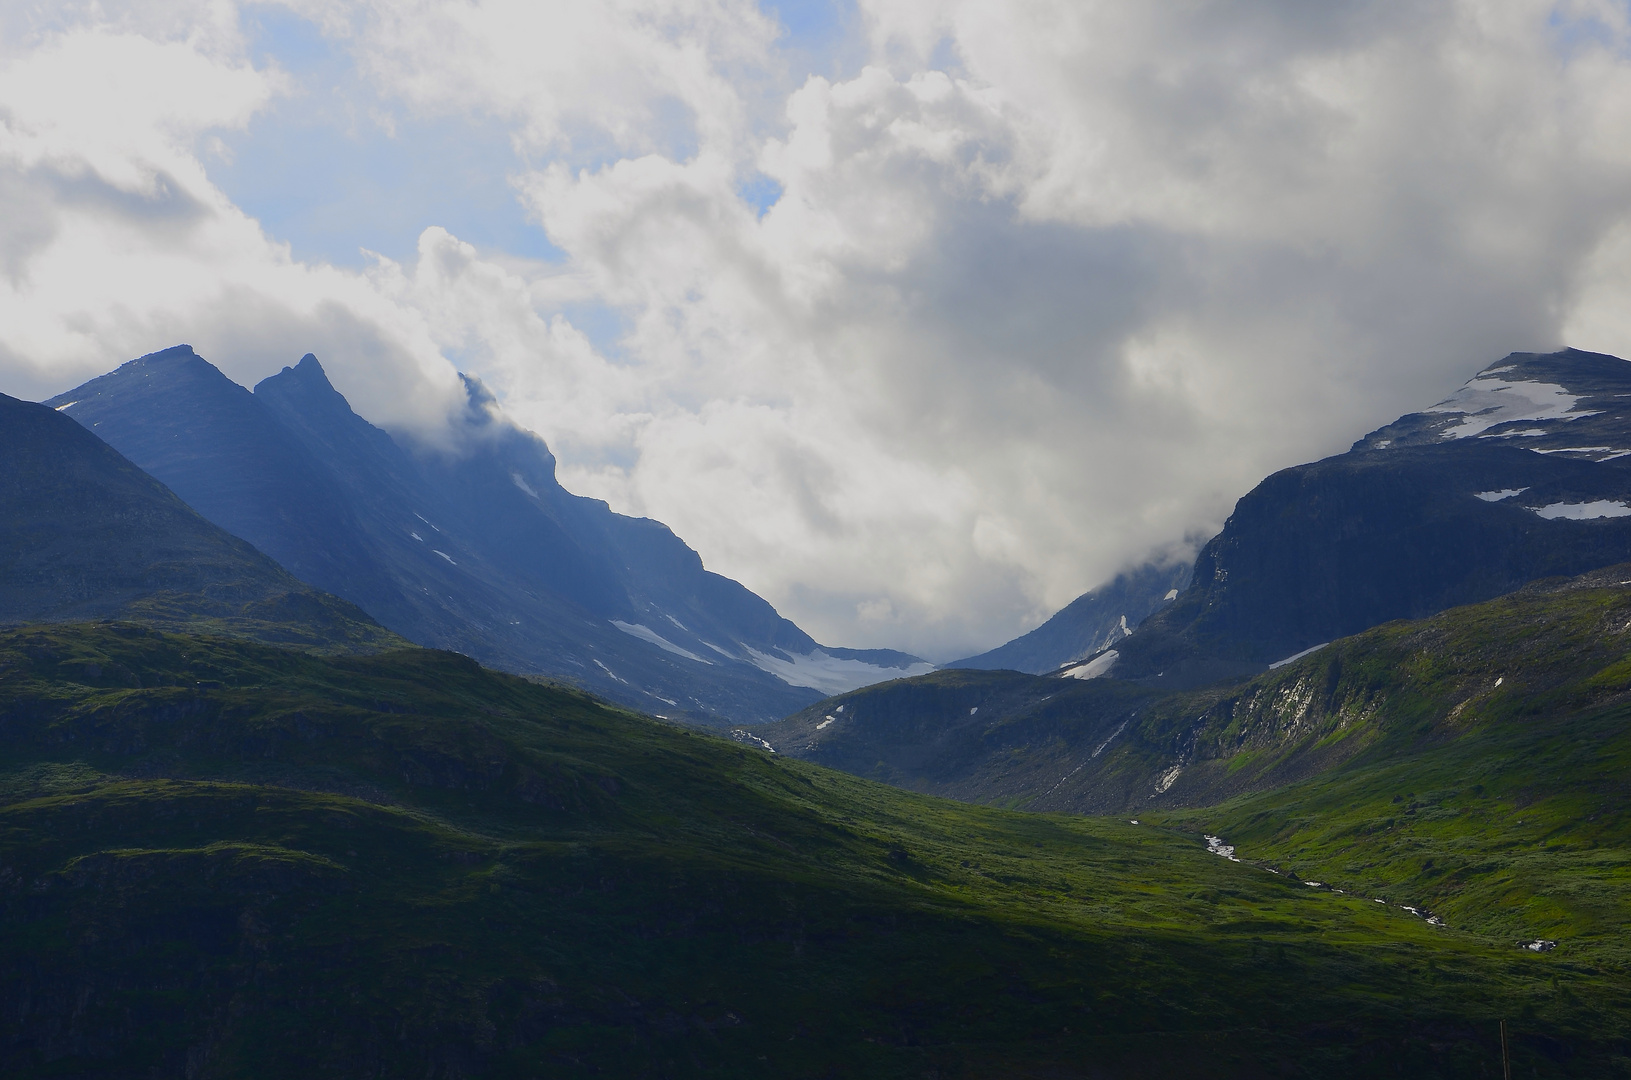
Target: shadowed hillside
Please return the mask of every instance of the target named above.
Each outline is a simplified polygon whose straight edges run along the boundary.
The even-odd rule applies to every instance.
[[[204,520],[168,490],[72,420],[51,409],[0,395],[0,590],[0,624],[110,617],[136,618],[170,628],[197,628],[334,651],[368,650],[405,644],[350,604],[306,586],[248,544]]]
[[[582,695],[484,671],[464,658],[420,650],[329,660],[267,647],[115,626],[25,629],[0,635],[0,993],[0,1067],[10,1076],[618,1075],[1052,1077],[1489,1076],[1498,1019],[1511,1016],[1526,1076],[1605,1074],[1631,1034],[1625,973],[1593,961],[1517,951],[1508,941],[1429,926],[1397,908],[1332,894],[1208,854],[1197,835],[1099,819],[1017,814],[923,798],[621,713]]]

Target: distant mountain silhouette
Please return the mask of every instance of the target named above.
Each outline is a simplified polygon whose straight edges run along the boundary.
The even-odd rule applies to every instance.
[[[952,662],[944,667],[995,670],[1006,669],[1041,675],[1074,664],[1115,645],[1189,585],[1193,565],[1185,563],[1151,563],[1120,574],[1107,583],[1083,594],[1034,630],[988,652]]]
[[[555,479],[555,459],[542,440],[505,420],[480,382],[466,377],[467,403],[456,429],[457,453],[411,452],[352,411],[311,354],[248,392],[184,345],[134,360],[47,403],[66,412],[161,480],[212,522],[249,541],[307,582],[352,601],[393,630],[420,644],[452,649],[508,671],[565,678],[617,701],[670,716],[737,723],[776,718],[834,691],[929,668],[907,654],[824,649],[740,583],[705,570],[698,555],[659,522],[616,515],[602,502],[570,495]]]

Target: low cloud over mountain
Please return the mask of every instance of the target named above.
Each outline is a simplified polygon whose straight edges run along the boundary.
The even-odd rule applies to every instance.
[[[1235,498],[1272,469],[1335,451],[1417,400],[1440,398],[1489,355],[1561,345],[1631,353],[1631,330],[1619,302],[1631,263],[1631,152],[1626,10],[1602,4],[1199,5],[865,3],[799,18],[733,0],[548,8],[519,4],[311,2],[58,5],[0,13],[0,391],[45,398],[138,354],[186,339],[248,385],[313,349],[360,411],[405,437],[444,442],[463,399],[457,370],[475,372],[525,425],[549,437],[569,487],[670,524],[704,556],[824,639],[903,647],[941,659],[993,647],[1122,569],[1210,536]]]

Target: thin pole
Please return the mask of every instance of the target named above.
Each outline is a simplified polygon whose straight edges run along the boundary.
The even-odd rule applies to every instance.
[[[1503,1062],[1503,1070],[1504,1080],[1511,1080],[1510,1060],[1509,1053],[1506,1022],[1503,1018],[1500,1022],[1501,1045]]]

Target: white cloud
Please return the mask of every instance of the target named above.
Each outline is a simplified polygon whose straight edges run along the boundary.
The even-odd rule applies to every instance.
[[[11,388],[58,389],[138,352],[186,339],[246,381],[315,348],[365,414],[395,425],[431,425],[452,387],[451,360],[479,374],[557,450],[568,485],[670,523],[717,570],[741,578],[824,641],[948,653],[996,644],[1136,558],[1201,537],[1267,471],[1341,448],[1367,428],[1434,400],[1506,350],[1570,344],[1631,354],[1622,296],[1631,281],[1631,75],[1622,5],[1464,0],[1314,6],[1274,0],[1172,6],[1037,0],[862,4],[871,67],[786,80],[773,21],[742,0],[632,0],[603,4],[297,2],[350,54],[373,97],[356,109],[498,119],[513,130],[516,192],[565,258],[545,264],[476,248],[426,220],[415,258],[357,273],[301,263],[209,182],[208,136],[245,127],[295,79],[273,63],[251,64],[231,4],[91,9],[11,40],[0,66],[0,374]],[[762,176],[781,193],[762,215],[740,192]]]
[[[360,67],[385,90],[422,109],[434,112],[470,110],[513,119],[518,146],[533,152],[558,151],[575,142],[581,151],[670,149],[689,140],[708,145],[735,144],[745,112],[738,81],[754,78],[767,59],[778,27],[749,0],[602,0],[593,4],[507,0],[467,3],[425,0],[295,0],[290,4],[351,41]],[[676,126],[675,107],[684,112],[684,122]]]
[[[434,431],[456,387],[455,375],[430,341],[417,314],[392,304],[364,277],[300,263],[212,185],[193,146],[204,131],[243,126],[280,88],[281,78],[191,40],[154,41],[146,36],[93,27],[47,34],[32,51],[8,58],[0,69],[0,187],[10,195],[0,213],[0,327],[7,390],[45,396],[131,357],[185,340],[240,381],[252,382],[314,348],[333,357],[336,381],[382,421]]]

